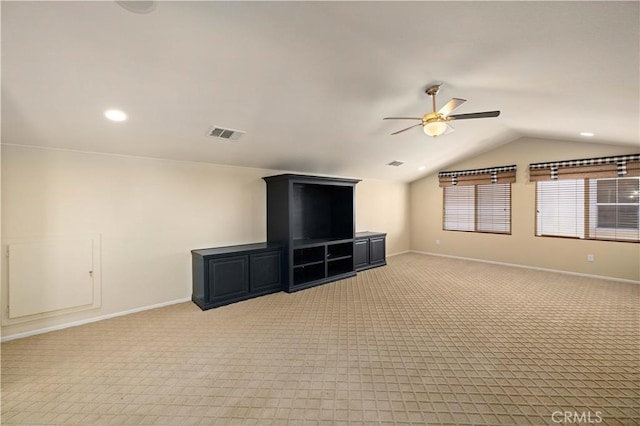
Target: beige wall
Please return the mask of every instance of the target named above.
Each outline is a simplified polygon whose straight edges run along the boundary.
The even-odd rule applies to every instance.
[[[356,197],[356,231],[378,231],[387,233],[387,254],[392,255],[410,250],[409,215],[409,185],[405,183],[400,183],[371,180],[365,180],[357,184]]]
[[[190,249],[257,242],[266,240],[266,186],[261,177],[281,173],[277,171],[205,164],[10,146],[4,145],[2,151],[2,227],[3,250],[6,239],[63,237],[69,235],[101,234],[102,308],[2,327],[3,336],[79,321],[191,297],[191,266]],[[408,185],[364,180],[356,186],[357,228],[389,232],[388,253],[409,250],[408,223]],[[3,296],[6,297],[6,269],[3,267]]]
[[[442,189],[438,187],[437,174],[431,175],[410,184],[411,214],[410,221],[412,250],[544,268],[630,280],[640,281],[640,245],[632,243],[578,240],[534,236],[535,206],[535,184],[528,182],[528,163],[638,153],[638,147],[602,145],[595,144],[523,138],[469,160],[447,167],[447,171],[517,164],[517,181],[512,186],[512,235],[501,235],[446,231],[442,231]],[[587,254],[594,254],[594,262],[587,262]]]

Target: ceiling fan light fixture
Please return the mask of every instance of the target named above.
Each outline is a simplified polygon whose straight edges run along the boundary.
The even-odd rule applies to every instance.
[[[442,135],[447,129],[447,124],[442,121],[434,121],[428,122],[423,126],[424,133],[430,136],[435,137]]]

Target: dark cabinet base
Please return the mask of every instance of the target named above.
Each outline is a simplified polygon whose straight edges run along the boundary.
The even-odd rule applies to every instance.
[[[251,294],[256,294],[281,290],[281,251],[268,251],[266,252],[253,254],[250,258],[250,290]]]
[[[192,250],[193,280],[193,286],[192,301],[204,310],[279,291],[282,289],[281,273],[282,267],[281,246],[273,244],[259,243],[255,244],[196,250]]]
[[[208,261],[209,267],[209,295],[212,300],[219,300],[234,299],[245,296],[249,293],[248,276],[249,276],[248,265],[248,255],[239,256],[215,258]]]
[[[354,276],[358,271],[386,265],[385,250],[386,233],[361,232],[355,234],[355,241],[350,239],[308,242],[296,245],[291,256],[293,267],[292,283],[283,286],[282,271],[285,269],[281,246],[277,244],[263,243],[196,250],[192,250],[193,282],[192,301],[203,310],[209,309],[284,290],[290,293]]]
[[[355,236],[355,265],[356,271],[360,271],[386,265],[386,233],[370,232],[358,232]]]

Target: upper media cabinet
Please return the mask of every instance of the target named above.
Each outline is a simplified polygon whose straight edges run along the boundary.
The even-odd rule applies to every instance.
[[[355,229],[355,186],[360,180],[290,174],[282,174],[263,178],[267,185],[267,242],[283,245],[283,288],[290,292],[349,277],[355,275],[354,243]]]

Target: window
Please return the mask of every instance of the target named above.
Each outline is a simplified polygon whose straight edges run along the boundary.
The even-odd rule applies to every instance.
[[[444,187],[444,230],[451,230],[509,234],[511,230],[511,184],[486,184],[482,185]]]
[[[597,205],[597,227],[602,228],[638,229],[638,219],[640,180],[636,178],[628,179],[603,179],[595,181],[595,186]]]
[[[558,236],[580,238],[584,238],[584,180],[558,180],[556,181],[538,181],[536,189],[537,202],[536,217],[536,236]]]
[[[640,208],[639,198],[640,190],[640,178],[603,179],[590,180],[589,188],[591,201],[590,210],[594,212],[590,221],[590,233],[594,238],[611,239],[640,240],[640,228],[639,224]]]
[[[451,186],[444,188],[444,230],[475,231],[475,186]]]
[[[536,182],[536,235],[619,241],[640,242],[640,177],[636,177],[640,172],[640,155],[584,160],[573,160],[555,163],[530,164],[530,179]]]
[[[440,187],[444,188],[443,194],[444,200],[443,229],[447,230],[507,234],[511,234],[511,183],[515,182],[516,174],[516,165],[481,169],[445,172],[439,172]]]
[[[482,232],[505,233],[509,234],[511,231],[511,184],[490,184],[488,185],[480,185],[476,186],[477,196],[478,201],[477,205],[476,214],[477,231]]]

